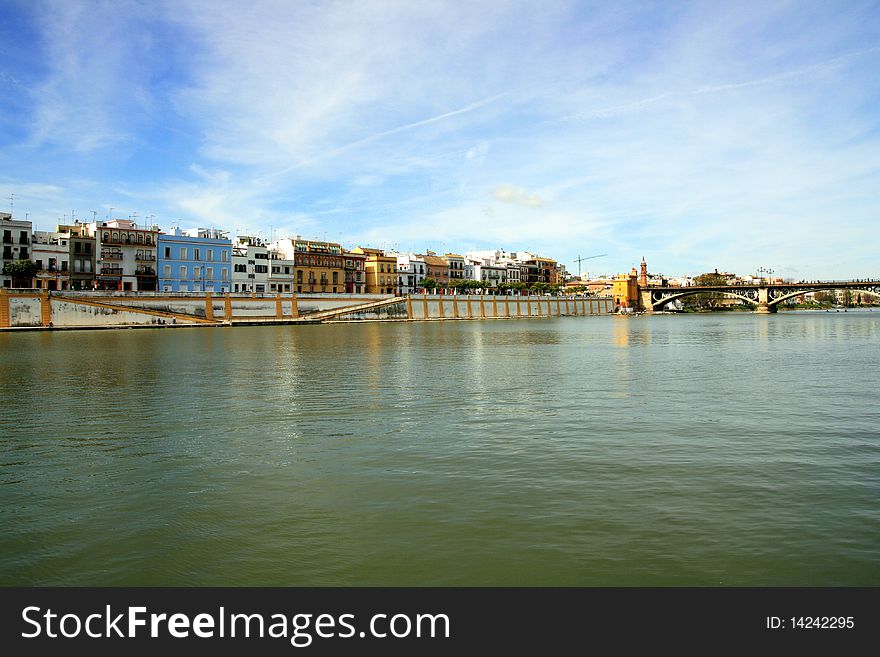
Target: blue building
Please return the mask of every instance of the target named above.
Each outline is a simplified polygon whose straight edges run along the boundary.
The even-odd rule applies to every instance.
[[[194,229],[183,231],[175,227],[168,233],[160,233],[158,237],[158,290],[169,292],[227,292],[231,291],[232,269],[232,243],[225,232],[215,229]]]

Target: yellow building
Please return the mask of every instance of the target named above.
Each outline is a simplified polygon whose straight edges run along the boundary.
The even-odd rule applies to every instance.
[[[383,250],[363,247],[352,248],[352,253],[366,255],[364,266],[366,285],[366,294],[398,294],[397,267],[397,260],[395,256],[386,255]]]
[[[629,274],[618,274],[613,281],[613,297],[615,305],[624,308],[639,308],[639,302],[638,273],[634,267]]]

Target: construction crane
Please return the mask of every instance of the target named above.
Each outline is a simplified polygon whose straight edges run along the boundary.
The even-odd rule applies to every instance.
[[[581,263],[584,261],[596,258],[607,256],[607,254],[598,254],[600,255],[595,255],[587,257],[580,257],[580,255],[573,261],[578,263],[578,276],[580,279],[581,273]]]

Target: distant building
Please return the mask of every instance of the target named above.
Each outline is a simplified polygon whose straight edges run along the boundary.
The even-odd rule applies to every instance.
[[[33,280],[32,287],[45,290],[58,291],[68,290],[70,286],[70,250],[69,241],[70,237],[68,233],[43,231],[33,231],[31,258],[39,268]]]
[[[269,267],[269,249],[260,238],[249,236],[237,236],[232,247],[232,262],[233,266],[232,279],[232,292],[266,293],[268,289]]]
[[[345,272],[343,260],[343,248],[337,243],[305,239],[297,237],[278,240],[272,243],[271,247],[283,254],[284,258],[294,262],[295,270],[295,278],[294,283],[297,293],[343,293],[345,289]]]
[[[414,294],[423,290],[421,281],[427,277],[427,265],[423,256],[412,253],[391,254],[396,256],[397,266],[397,284],[401,294]]]
[[[3,269],[6,263],[21,260],[30,260],[30,252],[32,237],[32,222],[13,219],[12,214],[0,212],[0,240],[2,240],[2,252],[0,252],[0,280],[2,287],[11,288],[13,284],[12,276],[2,275]]]
[[[268,288],[270,293],[290,293],[295,291],[294,281],[295,263],[293,259],[285,257],[283,252],[270,248],[269,255],[269,263]]]
[[[358,247],[352,250],[352,254],[360,254],[365,256],[364,266],[366,294],[390,294],[395,295],[399,294],[397,275],[397,259],[395,255],[386,254],[380,249],[364,247]]]
[[[460,280],[464,279],[464,266],[465,258],[461,255],[453,253],[448,253],[443,256],[448,265],[448,278],[450,281],[455,280]]]
[[[159,230],[158,226],[140,227],[132,220],[113,219],[103,222],[94,222],[84,225],[88,235],[95,238],[97,255],[96,288],[104,290],[135,291],[155,291],[158,284],[156,254]]]
[[[96,239],[88,235],[85,225],[77,221],[73,224],[66,225],[62,224],[57,226],[57,232],[68,234],[68,239],[70,268],[69,277],[69,287],[73,290],[88,290],[94,288],[96,276]]]
[[[434,253],[429,251],[423,258],[426,266],[426,278],[432,279],[437,282],[439,288],[445,289],[448,284],[450,267],[449,263],[445,258],[438,256]]]
[[[365,264],[367,257],[365,254],[348,252],[343,252],[343,264],[345,275],[345,279],[344,284],[346,293],[353,294],[363,294],[366,290],[366,279]]]
[[[172,227],[167,233],[158,234],[158,258],[159,286],[162,291],[173,292],[214,292],[223,293],[232,291],[232,243],[225,232],[215,229],[194,229],[183,231],[177,227]]]

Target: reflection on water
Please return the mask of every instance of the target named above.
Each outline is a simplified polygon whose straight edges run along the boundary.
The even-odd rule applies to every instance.
[[[877,406],[879,313],[852,312],[569,318],[472,322],[0,334],[0,374],[6,383],[0,420],[0,552],[3,584],[341,585],[346,584],[701,585],[880,585],[880,413]]]

